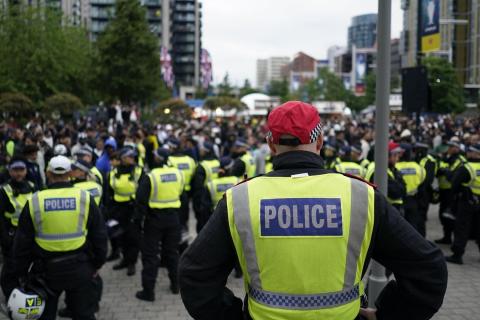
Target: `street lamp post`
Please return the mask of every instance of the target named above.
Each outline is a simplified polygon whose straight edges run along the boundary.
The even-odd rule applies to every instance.
[[[388,136],[389,112],[390,77],[391,69],[390,61],[391,59],[391,44],[390,40],[391,32],[391,0],[378,0],[378,7],[377,44],[378,42],[377,61],[376,102],[375,142],[375,183],[377,184],[379,191],[386,195],[387,193],[387,186],[388,152],[387,148],[389,135]],[[386,284],[388,280],[385,275],[385,268],[376,261],[372,261],[371,270],[369,277],[368,290],[369,306],[373,308],[376,300]]]

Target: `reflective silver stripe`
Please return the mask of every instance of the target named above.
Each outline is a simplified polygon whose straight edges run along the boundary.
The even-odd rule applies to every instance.
[[[258,263],[256,254],[255,243],[251,223],[248,190],[248,183],[243,183],[232,189],[232,195],[234,219],[235,225],[242,242],[248,273],[250,277],[250,283],[252,287],[258,288],[262,288]]]
[[[213,182],[214,181],[212,181],[208,183],[209,187],[210,194],[212,202],[214,202],[215,197],[216,193],[215,190],[215,186]],[[217,204],[212,204],[215,205]]]
[[[11,199],[14,203],[13,204],[15,208],[14,209],[15,211],[12,217],[12,219],[18,219],[20,216],[21,212],[23,208],[17,200],[15,196],[13,194],[13,190],[9,184],[5,185],[4,188],[5,192],[6,190],[7,196],[10,195],[12,196],[7,198]]]
[[[368,218],[368,189],[367,184],[355,179],[350,179],[351,183],[351,208],[349,232],[349,236],[347,248],[347,254],[344,281],[344,290],[351,288],[355,285],[355,280],[359,256],[365,235],[365,229]]]
[[[295,310],[317,310],[319,309],[337,307],[349,303],[359,298],[359,286],[358,284],[342,291],[329,293],[301,295],[276,293],[265,291],[251,287],[249,287],[249,297],[259,303],[273,308]]]
[[[40,207],[39,202],[39,197],[38,192],[37,192],[32,195],[32,211],[33,209],[35,223],[36,229],[37,234],[42,232],[42,219]]]
[[[86,216],[86,212],[87,192],[80,190],[80,205],[79,214],[76,232],[72,233],[62,234],[48,234],[44,233],[43,227],[41,221],[41,212],[39,202],[38,193],[35,193],[32,197],[32,204],[34,212],[36,227],[37,227],[36,232],[37,232],[36,237],[43,240],[68,240],[75,239],[85,236],[85,231],[83,230],[83,226]]]

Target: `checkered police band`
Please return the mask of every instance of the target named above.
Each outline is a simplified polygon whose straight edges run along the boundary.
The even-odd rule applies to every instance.
[[[316,142],[319,136],[322,132],[322,128],[323,130],[321,123],[319,122],[315,128],[311,131],[310,136],[310,143],[312,143]]]

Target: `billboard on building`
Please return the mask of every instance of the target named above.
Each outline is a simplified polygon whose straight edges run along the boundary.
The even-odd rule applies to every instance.
[[[440,0],[421,0],[421,19],[420,26],[421,48],[422,53],[432,52],[440,50],[441,46],[440,23]]]
[[[173,88],[174,84],[174,77],[172,59],[170,53],[169,53],[167,48],[162,46],[161,49],[160,57],[161,65],[161,71],[162,77],[165,83],[168,88]]]
[[[201,52],[201,61],[200,65],[201,77],[201,84],[204,90],[208,89],[213,79],[212,65],[212,61],[211,57],[209,53],[206,49],[202,49]]]
[[[356,53],[355,56],[355,93],[358,94],[364,94],[366,89],[366,83],[365,83],[367,68],[367,53]]]

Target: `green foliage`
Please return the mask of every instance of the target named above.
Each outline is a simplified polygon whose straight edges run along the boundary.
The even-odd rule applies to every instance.
[[[423,59],[423,64],[427,67],[428,73],[428,80],[431,88],[432,106],[433,111],[441,113],[452,113],[450,112],[460,113],[465,109],[464,102],[463,90],[452,65],[445,59],[437,57],[428,57]]]
[[[319,72],[318,78],[307,81],[301,89],[300,87],[300,91],[306,93],[306,97],[310,102],[315,101],[323,100],[328,101],[345,101],[348,95],[348,90],[346,90],[343,83],[341,79],[327,69],[323,67]]]
[[[173,98],[160,102],[159,107],[155,109],[155,114],[161,123],[181,123],[185,120],[191,118],[192,111],[189,105],[184,101],[180,99]]]
[[[223,79],[222,83],[218,84],[217,89],[218,87],[218,96],[232,96],[233,94],[233,88],[231,84],[230,85],[229,75],[230,74],[226,73]]]
[[[5,112],[11,114],[9,115],[14,115],[22,117],[24,116],[31,115],[31,113],[35,112],[35,108],[33,103],[28,97],[21,93],[9,92],[8,93],[4,93],[0,95],[0,112]]]
[[[240,97],[242,97],[249,94],[258,92],[253,88],[252,87],[250,81],[247,79],[245,79],[244,84],[242,88],[240,88]]]
[[[138,1],[124,0],[116,0],[115,15],[98,41],[98,53],[96,59],[96,71],[97,85],[101,95],[107,101],[119,100],[124,103],[136,102],[146,104],[165,96],[162,87],[158,39],[150,32],[145,10]]]
[[[90,98],[89,89],[91,70],[91,50],[87,35],[86,30],[69,25],[67,21],[63,21],[59,13],[47,8],[37,8],[19,5],[9,11],[5,10],[0,12],[0,92],[7,92],[14,91],[23,93],[37,103],[43,101],[46,97],[59,92],[70,92],[85,99]]]
[[[44,109],[48,112],[53,112],[58,113],[64,116],[71,116],[76,111],[81,111],[84,107],[82,101],[77,97],[71,94],[67,93],[60,93],[51,96],[45,100],[45,104]]]
[[[245,105],[238,99],[226,96],[218,96],[216,97],[211,97],[206,100],[204,106],[209,109],[211,110],[215,110],[218,108],[220,108],[224,110],[229,110],[235,108],[239,110],[245,109]]]
[[[284,79],[281,81],[272,81],[269,85],[268,91],[268,95],[273,96],[280,97],[281,102],[287,102],[285,101],[294,100],[290,98],[292,97],[289,91],[289,85],[288,80]]]

